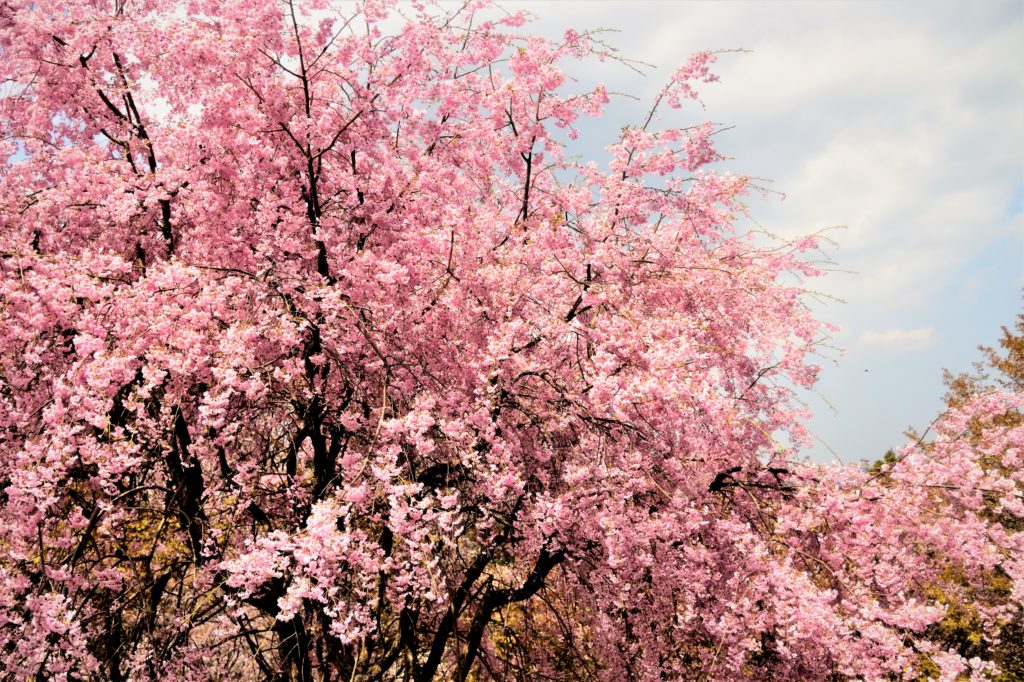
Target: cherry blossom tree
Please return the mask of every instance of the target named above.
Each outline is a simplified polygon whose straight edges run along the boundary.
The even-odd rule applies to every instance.
[[[0,667],[8,679],[210,680],[885,679],[934,668],[946,677],[995,674],[986,662],[965,660],[927,637],[944,608],[927,591],[949,573],[982,581],[998,570],[1014,587],[1005,611],[1021,605],[1023,538],[990,512],[1021,517],[1023,428],[988,418],[1020,406],[1016,393],[986,393],[947,416],[932,447],[908,446],[883,472],[804,465],[777,443],[807,440],[794,389],[814,382],[813,350],[825,331],[803,302],[814,238],[781,243],[740,227],[749,179],[714,170],[713,124],[677,120],[711,75],[715,54],[697,53],[670,77],[645,120],[623,128],[606,167],[570,155],[580,118],[602,114],[606,89],[575,84],[564,70],[579,59],[615,57],[593,34],[568,30],[559,41],[529,34],[523,17],[473,1],[458,7],[288,0],[11,1],[0,6],[1,123],[6,161],[0,176]],[[967,423],[989,425],[987,439],[957,437]],[[995,631],[1009,614],[991,611],[985,621]]]
[[[997,567],[989,571],[989,581],[958,579],[948,573],[934,595],[946,607],[943,619],[931,626],[930,634],[965,657],[992,660],[998,664],[1001,671],[995,679],[1006,682],[1024,677],[1024,611],[1012,607],[1016,598],[1013,593],[1014,585],[1005,572]],[[1024,313],[1019,313],[1012,328],[1003,325],[997,347],[979,346],[983,360],[974,363],[973,371],[961,373],[943,372],[947,389],[945,400],[947,410],[957,412],[995,390],[1024,391]],[[1024,424],[1024,411],[1016,409],[991,413],[982,411],[972,415],[956,437],[970,440],[975,447],[985,448],[987,452],[980,461],[983,469],[1020,467],[1019,461],[1008,457],[990,439],[995,428]],[[988,512],[999,525],[1018,531],[1024,530],[1024,515],[1005,512],[999,497],[982,490]],[[932,447],[927,438],[911,433],[911,437],[922,442],[925,449]],[[1003,612],[994,629],[988,613]]]

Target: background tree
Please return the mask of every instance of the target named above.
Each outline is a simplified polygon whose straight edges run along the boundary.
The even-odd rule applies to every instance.
[[[803,257],[815,240],[780,243],[735,228],[747,179],[710,171],[712,124],[681,127],[661,117],[710,81],[714,54],[697,54],[673,75],[642,124],[623,128],[607,171],[565,155],[579,116],[600,114],[608,94],[571,85],[558,65],[587,55],[612,56],[592,35],[571,31],[555,42],[522,32],[524,17],[469,3],[454,9],[370,1],[343,11],[319,1],[6,2],[0,8],[1,127],[7,163],[0,172],[0,296],[5,332],[0,339],[0,665],[8,679],[256,679],[301,680],[822,678],[903,676],[920,668],[922,652],[948,677],[975,666],[928,635],[944,609],[927,591],[950,566],[977,585],[998,568],[1012,581],[1011,601],[1020,604],[1022,534],[992,518],[992,509],[1019,517],[1021,428],[989,418],[1020,406],[1019,394],[987,394],[951,412],[940,434],[980,419],[986,439],[938,438],[930,449],[906,448],[882,477],[791,462],[771,434],[805,437],[790,387],[810,385],[817,371],[808,359],[821,333],[793,277],[817,274]]]
[[[990,390],[1002,390],[1014,392],[1024,392],[1024,313],[1020,313],[1012,329],[1003,325],[1001,329],[1001,338],[997,341],[998,347],[986,346],[979,346],[983,359],[975,363],[973,371],[954,374],[948,370],[944,371],[944,382],[948,388],[945,397],[947,407],[952,408],[960,406],[979,393]]]

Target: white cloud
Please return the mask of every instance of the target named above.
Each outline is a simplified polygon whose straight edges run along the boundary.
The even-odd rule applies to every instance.
[[[889,329],[882,331],[865,331],[860,334],[858,341],[862,346],[885,351],[916,351],[925,350],[932,346],[936,340],[933,327],[929,326],[913,329]]]
[[[608,25],[620,31],[609,38],[625,55],[659,67],[647,79],[609,62],[577,74],[648,101],[673,68],[695,49],[752,48],[753,54],[723,54],[715,68],[723,82],[699,88],[708,111],[691,108],[665,115],[688,123],[704,117],[735,127],[718,138],[732,171],[770,179],[788,200],[755,204],[753,217],[775,234],[796,235],[839,224],[850,228],[838,235],[840,268],[858,273],[815,285],[841,298],[896,318],[938,296],[942,282],[1019,227],[1006,212],[1024,180],[1019,150],[1024,146],[1024,69],[1020,68],[1024,37],[1018,4],[993,2],[981,8],[965,1],[936,3],[924,14],[916,4],[808,3],[522,3],[541,18],[539,28],[555,36],[568,24],[578,29]],[[611,135],[647,108],[644,103],[621,103],[606,114]],[[847,327],[856,307],[836,312]],[[593,137],[595,148],[608,143]]]

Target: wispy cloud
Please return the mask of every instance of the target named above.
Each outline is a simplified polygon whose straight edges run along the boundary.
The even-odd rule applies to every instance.
[[[935,343],[936,339],[933,327],[929,326],[913,329],[889,329],[882,331],[867,330],[861,333],[858,339],[860,345],[873,349],[885,351],[919,351],[928,349]]]

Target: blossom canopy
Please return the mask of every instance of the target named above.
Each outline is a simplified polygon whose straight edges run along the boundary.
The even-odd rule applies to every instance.
[[[623,128],[607,168],[569,155],[580,118],[601,115],[609,93],[568,80],[565,66],[583,58],[615,58],[595,34],[568,30],[560,41],[530,35],[523,17],[475,1],[456,7],[369,1],[341,8],[314,0],[12,2],[0,6],[0,125],[6,162],[0,174],[0,666],[13,679],[321,680],[544,679],[614,680],[887,678],[933,667],[948,677],[995,672],[937,644],[928,629],[944,612],[928,587],[955,579],[978,584],[997,574],[1012,583],[1012,597],[983,615],[993,634],[1021,603],[1022,535],[1000,519],[1021,517],[1021,428],[995,418],[1021,406],[1014,393],[985,395],[944,418],[934,448],[909,447],[882,473],[800,464],[777,441],[807,439],[794,390],[815,381],[812,353],[826,331],[803,302],[814,238],[782,242],[740,227],[749,179],[719,171],[712,123],[676,120],[713,76],[714,53],[697,53],[672,75],[644,122]],[[992,437],[970,443],[957,436],[971,418]]]

